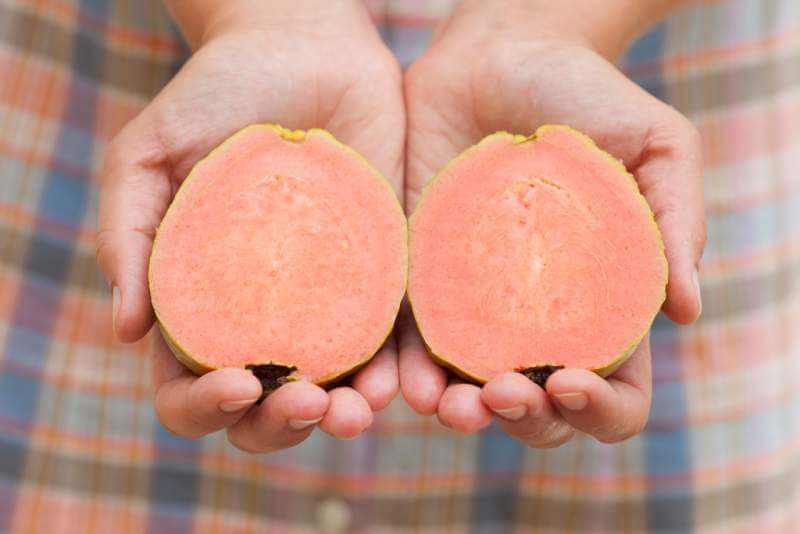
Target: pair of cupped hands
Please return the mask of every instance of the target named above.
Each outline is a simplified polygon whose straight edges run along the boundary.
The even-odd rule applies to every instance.
[[[97,260],[113,289],[113,322],[116,335],[128,343],[142,338],[153,327],[154,317],[149,298],[147,269],[154,233],[181,182],[197,161],[238,129],[253,123],[277,123],[293,128],[323,127],[364,155],[392,184],[410,214],[425,182],[462,150],[497,130],[528,134],[544,123],[564,123],[584,131],[629,167],[653,210],[664,239],[670,271],[665,312],[676,322],[691,323],[702,310],[696,270],[705,240],[701,180],[702,168],[698,133],[687,119],[631,82],[603,56],[618,52],[612,44],[607,50],[574,31],[537,30],[537,14],[521,9],[483,9],[487,2],[464,2],[438,30],[425,54],[403,73],[359,2],[320,2],[315,10],[299,10],[274,2],[268,20],[227,14],[197,31],[183,27],[195,53],[151,103],[108,145],[103,173]],[[336,438],[355,438],[370,426],[375,412],[384,409],[400,390],[409,406],[422,415],[437,415],[441,424],[461,432],[476,432],[495,419],[506,432],[533,447],[558,447],[580,430],[608,443],[636,435],[646,424],[651,398],[651,362],[647,336],[630,359],[608,380],[581,369],[564,369],[552,375],[543,389],[518,373],[502,374],[481,387],[454,380],[430,359],[409,313],[402,311],[394,332],[373,360],[346,385],[328,391],[305,381],[285,384],[257,405],[262,385],[248,370],[227,368],[196,377],[175,360],[159,334],[154,335],[153,378],[157,416],[166,428],[179,435],[194,438],[223,429],[234,446],[249,452],[266,452],[294,446],[308,437],[316,426]]]

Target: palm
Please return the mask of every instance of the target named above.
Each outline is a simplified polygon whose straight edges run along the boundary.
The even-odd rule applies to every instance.
[[[342,35],[324,35],[334,53],[321,57],[318,45],[303,40],[283,39],[276,35],[233,34],[216,39],[198,51],[151,104],[119,134],[107,151],[98,256],[111,281],[121,289],[121,301],[115,327],[122,340],[137,340],[152,326],[153,318],[147,287],[146,270],[152,238],[178,186],[195,163],[236,130],[253,123],[270,122],[301,129],[321,126],[363,154],[401,191],[405,117],[397,70],[378,44],[377,36],[368,32],[359,39]],[[395,341],[391,338],[376,358],[353,379],[353,388],[338,388],[328,394],[310,384],[293,384],[247,414],[221,414],[218,407],[232,396],[253,396],[260,387],[253,376],[242,370],[216,371],[197,379],[176,363],[160,338],[156,340],[154,379],[157,387],[156,408],[163,423],[181,435],[198,436],[226,426],[234,443],[247,450],[269,450],[298,442],[309,433],[287,433],[280,421],[322,419],[322,428],[339,437],[351,437],[361,432],[371,422],[372,412],[385,406],[397,390]],[[254,58],[253,50],[270,50],[261,57]]]
[[[344,142],[350,144],[369,157],[399,190],[404,122],[401,97],[388,67],[383,73],[374,72],[382,68],[371,51],[344,51],[350,56],[337,63],[336,58],[321,58],[315,49],[300,43],[278,54],[252,61],[253,38],[246,36],[232,36],[213,43],[197,52],[151,105],[151,112],[155,114],[165,155],[173,165],[170,177],[177,182],[183,178],[194,163],[233,132],[248,124],[268,121],[299,129],[318,127],[328,129]],[[364,56],[360,61],[352,56],[357,54]],[[372,70],[364,65],[376,65]],[[284,56],[293,58],[285,62]]]
[[[486,135],[501,130],[528,134],[544,123],[568,124],[591,135],[599,145],[624,161],[635,177],[654,211],[665,241],[670,268],[667,311],[677,321],[691,322],[700,311],[692,276],[702,243],[702,236],[693,234],[702,197],[698,178],[700,166],[696,134],[685,118],[635,85],[604,59],[585,48],[559,43],[496,42],[478,61],[454,58],[469,47],[450,35],[434,43],[429,55],[411,68],[406,81],[409,122],[406,189],[407,208],[412,210],[424,185],[451,158]],[[533,409],[544,410],[556,419],[561,418],[541,391],[512,377],[501,377],[505,390],[490,382],[483,390],[463,384],[447,387],[445,374],[432,366],[412,325],[401,334],[401,388],[409,402],[422,413],[437,413],[444,423],[468,432],[488,423],[491,415],[486,403],[510,403],[513,396]],[[632,430],[638,430],[646,417],[650,394],[649,346],[645,341],[630,361],[608,382],[614,388],[632,395],[629,409]],[[596,377],[569,372],[556,373],[548,384],[548,393],[580,383],[609,393]],[[571,433],[563,424],[561,433],[539,442],[532,436],[530,420],[524,428],[510,424],[507,430],[531,443],[558,443]],[[575,428],[583,428],[579,417],[561,412]],[[592,433],[602,438],[604,430],[595,420]],[[406,383],[418,386],[405,388]]]

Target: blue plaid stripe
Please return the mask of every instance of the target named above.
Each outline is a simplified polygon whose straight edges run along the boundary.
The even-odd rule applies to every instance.
[[[370,435],[345,444],[317,435],[299,448],[260,458],[248,458],[223,445],[224,435],[194,442],[173,438],[156,423],[149,398],[130,392],[147,382],[139,347],[107,346],[105,331],[94,334],[64,314],[71,298],[81,299],[84,318],[108,306],[86,242],[78,243],[78,233],[92,230],[98,192],[88,177],[104,143],[96,125],[110,112],[97,106],[144,100],[183,59],[179,46],[163,48],[175,36],[158,2],[131,0],[46,0],[38,4],[5,0],[0,11],[15,22],[0,25],[3,36],[26,20],[47,21],[0,50],[22,56],[29,45],[36,50],[28,61],[68,70],[65,108],[53,119],[30,110],[10,109],[12,146],[33,145],[44,158],[1,152],[0,207],[16,204],[24,215],[3,217],[0,226],[4,266],[14,299],[2,323],[4,355],[0,358],[0,532],[31,524],[36,505],[50,507],[35,521],[41,525],[63,513],[51,506],[72,501],[92,507],[92,516],[63,516],[60,523],[80,531],[121,503],[128,503],[135,531],[189,532],[210,528],[210,517],[224,531],[236,522],[276,531],[311,530],[320,505],[331,500],[349,505],[356,527],[363,529],[499,532],[539,530],[700,532],[728,527],[745,532],[790,532],[793,524],[769,525],[769,517],[793,517],[788,507],[797,505],[798,456],[791,448],[800,436],[800,400],[794,378],[800,370],[792,319],[799,311],[797,253],[779,251],[762,267],[728,267],[723,262],[792,241],[798,229],[797,189],[734,209],[720,209],[711,214],[708,260],[718,272],[704,282],[705,320],[695,328],[678,328],[659,317],[653,335],[655,393],[652,423],[641,437],[616,447],[581,439],[552,452],[526,450],[493,427],[478,437],[459,437],[410,415],[400,401],[378,419]],[[799,48],[790,33],[800,27],[800,4],[792,0],[731,0],[677,18],[641,40],[624,61],[647,90],[680,106],[717,135],[716,144],[739,132],[716,131],[715,124],[751,106],[768,106],[770,98],[792,99],[799,79],[791,61]],[[765,148],[758,165],[750,160],[712,169],[706,185],[713,198],[727,198],[731,179],[747,199],[751,182],[780,178],[792,186],[797,142],[769,123],[749,134],[783,141],[780,152]],[[382,32],[406,65],[421,50],[430,33],[429,24],[389,19]],[[733,329],[756,323],[758,335],[782,348],[755,357],[735,345]],[[724,350],[733,358],[769,359],[768,363],[717,371]],[[56,140],[36,141],[31,123],[52,120]],[[715,47],[725,57],[708,66],[700,55]],[[112,446],[128,447],[134,439],[142,446],[127,459]],[[128,77],[115,75],[113,61],[125,60]],[[695,71],[678,63],[664,68],[661,57],[678,57]],[[161,40],[160,51],[149,56],[150,36]],[[25,66],[11,73],[11,81],[31,75]],[[757,39],[742,53],[726,49]],[[731,405],[731,415],[720,415],[716,403]],[[79,10],[83,26],[69,18],[72,7]],[[702,364],[712,371],[695,377],[692,369]],[[80,444],[100,442],[101,455]],[[69,51],[54,50],[64,34]],[[722,482],[714,470],[731,471]],[[135,39],[124,32],[146,32]],[[69,322],[66,335],[57,329]]]

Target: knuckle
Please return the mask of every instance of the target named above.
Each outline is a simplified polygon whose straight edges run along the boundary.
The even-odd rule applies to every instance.
[[[234,431],[228,428],[227,435],[227,439],[233,446],[243,452],[251,454],[256,454],[265,452],[269,452],[262,447],[258,447],[256,443],[249,439],[245,439],[242,432]]]
[[[521,434],[520,439],[530,447],[535,448],[557,448],[571,440],[575,434],[575,429],[562,421],[554,421],[544,426],[531,429]]]
[[[626,441],[634,437],[644,430],[646,419],[638,420],[637,420],[624,426],[619,426],[615,428],[607,429],[603,432],[599,432],[595,433],[596,439],[602,443],[607,444],[614,444]]]
[[[160,424],[169,432],[174,435],[182,438],[193,439],[197,439],[207,434],[203,430],[190,424],[175,422],[171,417],[167,417],[157,409],[157,413]]]
[[[615,444],[620,443],[629,439],[635,435],[635,433],[624,432],[619,434],[597,435],[596,438],[599,442],[606,444]]]
[[[135,117],[125,126],[108,142],[103,151],[100,185],[104,188],[117,181],[137,181],[138,172],[130,172],[131,169],[165,167],[170,163],[170,157],[159,132],[169,131],[165,128],[158,129],[159,119],[157,113],[150,112],[150,106],[139,115]]]
[[[677,111],[675,111],[669,125],[670,130],[672,130],[679,141],[678,143],[686,153],[686,156],[692,157],[700,166],[702,163],[702,137],[700,131],[690,119]]]
[[[107,185],[117,175],[116,171],[124,166],[127,156],[128,149],[126,148],[131,144],[128,140],[130,127],[126,126],[107,144],[103,153],[103,171],[101,175],[101,185]]]
[[[198,413],[195,409],[190,409],[187,420],[187,424],[191,431],[200,435],[201,436],[209,433],[215,430],[214,426],[203,413]]]
[[[569,431],[567,432],[563,432],[559,435],[551,437],[545,441],[539,441],[527,442],[530,448],[548,449],[557,448],[569,442],[575,435],[574,431]]]
[[[286,448],[294,444],[292,443],[281,443],[273,439],[269,439],[249,426],[236,426],[226,429],[227,440],[236,448],[246,453],[255,454],[267,453]]]
[[[701,147],[701,137],[699,131],[690,119],[671,106],[659,102],[657,108],[660,112],[647,134],[648,147],[658,150],[665,150],[680,151],[682,156],[686,157],[699,155]]]
[[[159,389],[156,393],[154,401],[154,405],[157,418],[162,426],[171,433],[177,436],[185,438],[194,439],[200,438],[208,433],[204,424],[199,424],[195,415],[190,409],[188,417],[183,416],[184,411],[173,402],[171,400],[164,389]]]

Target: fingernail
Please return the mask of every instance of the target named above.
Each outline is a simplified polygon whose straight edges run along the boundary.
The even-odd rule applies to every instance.
[[[693,273],[693,283],[695,287],[696,294],[697,300],[699,304],[699,313],[698,315],[702,314],[702,297],[699,280],[699,272],[696,267]]]
[[[518,405],[511,408],[503,409],[493,409],[494,413],[495,413],[504,418],[509,420],[514,421],[521,419],[526,415],[527,411],[527,406],[523,404],[524,405]]]
[[[253,404],[257,399],[246,399],[248,400],[227,401],[220,403],[219,408],[222,412],[229,413],[233,413],[241,410]]]
[[[579,411],[585,408],[588,403],[588,398],[585,393],[577,392],[575,393],[567,393],[554,395],[558,403],[565,408],[572,411]]]
[[[310,420],[295,419],[289,420],[288,424],[292,429],[297,430],[301,430],[306,429],[318,423],[322,420],[322,417],[316,419]]]
[[[115,333],[116,331],[116,322],[120,304],[120,292],[118,287],[115,284],[112,288],[112,328]]]

